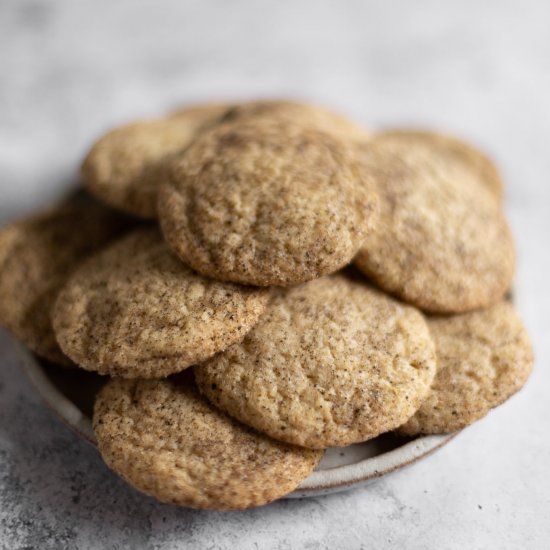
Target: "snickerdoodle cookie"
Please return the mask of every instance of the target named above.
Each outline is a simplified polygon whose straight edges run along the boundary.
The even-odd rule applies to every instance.
[[[527,380],[532,368],[533,354],[529,338],[512,305],[506,300],[488,309],[452,316],[435,316],[427,320],[436,347],[437,361],[437,372],[427,397],[413,417],[398,430],[401,434],[412,435],[452,432],[467,426],[485,415],[493,408],[499,405],[519,390]]]
[[[201,130],[218,120],[228,108],[225,106],[217,104],[191,107],[164,118],[146,120],[125,125],[110,131],[96,142],[87,155],[82,167],[82,175],[88,190],[107,204],[144,218],[156,218],[158,185],[164,177],[164,162],[171,155],[186,148]]]
[[[194,369],[198,387],[211,402],[241,421],[279,440],[311,448],[347,445],[369,439],[403,424],[417,410],[428,391],[436,370],[434,346],[423,316],[415,309],[398,302],[360,281],[346,275],[338,274],[278,292],[260,320],[243,341]]]
[[[137,489],[161,501],[190,507],[223,510],[241,509],[265,504],[294,490],[302,480],[308,477],[322,457],[322,452],[297,447],[275,441],[240,424],[209,404],[199,395],[191,381],[185,380],[178,383],[173,380],[131,380],[113,379],[103,388],[97,397],[94,409],[93,424],[100,452],[107,465]]]
[[[478,177],[461,162],[453,162],[438,149],[413,141],[375,139],[360,148],[365,172],[376,182],[380,198],[380,216],[377,224],[367,236],[355,260],[356,266],[384,289],[425,310],[439,313],[462,312],[491,305],[499,301],[510,287],[515,267],[515,254],[510,229],[492,192],[478,182]]]
[[[56,336],[63,351],[80,366],[103,374],[131,378],[159,378],[182,370],[195,363],[206,359],[230,345],[241,340],[263,312],[269,296],[269,290],[243,286],[206,279],[182,263],[170,250],[157,229],[144,229],[132,233],[88,260],[74,273],[59,295],[52,316]]]
[[[5,327],[37,354],[55,363],[67,365],[72,363],[60,350],[55,338],[50,319],[50,312],[59,291],[70,274],[83,259],[117,237],[132,224],[127,218],[86,196],[75,196],[39,213],[13,222],[0,230],[0,325]]]
[[[160,187],[159,214],[164,234],[171,246],[181,258],[199,272],[217,279],[264,286],[296,284],[335,271],[349,262],[364,241],[376,220],[378,198],[369,177],[359,166],[354,148],[329,134],[312,127],[260,117],[256,119],[223,124],[202,133],[186,151],[172,161],[169,180]]]
[[[490,190],[498,199],[502,199],[504,190],[503,182],[497,168],[489,158],[475,147],[459,139],[449,135],[429,131],[417,130],[402,130],[394,129],[377,134],[376,139],[380,142],[395,142],[419,144],[437,151],[440,157],[452,163],[460,163],[464,170],[471,172],[476,181]]]

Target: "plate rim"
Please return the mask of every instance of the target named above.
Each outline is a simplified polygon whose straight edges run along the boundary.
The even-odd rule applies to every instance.
[[[352,464],[314,472],[291,493],[283,498],[302,498],[342,491],[357,487],[410,465],[438,450],[456,436],[456,433],[420,436],[392,450],[364,459]],[[38,357],[19,342],[14,340],[19,352],[20,365],[30,383],[46,404],[67,427],[80,436],[97,450],[96,440],[93,431],[91,421],[78,407],[57,388],[47,375]]]

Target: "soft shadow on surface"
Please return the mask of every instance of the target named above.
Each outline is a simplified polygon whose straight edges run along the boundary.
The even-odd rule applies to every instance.
[[[360,461],[389,452],[413,440],[413,438],[402,437],[392,433],[385,433],[367,442],[352,445],[342,448],[332,448],[327,450],[317,470],[325,470],[347,465],[354,464]]]
[[[107,381],[109,377],[103,376],[77,368],[64,368],[46,361],[40,360],[46,374],[50,380],[60,392],[78,407],[87,417],[91,418],[93,411],[93,407],[95,396],[100,389]]]

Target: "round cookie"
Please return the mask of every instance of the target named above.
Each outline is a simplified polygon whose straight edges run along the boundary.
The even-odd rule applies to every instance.
[[[59,295],[52,314],[53,323],[57,339],[64,352],[74,361],[85,369],[127,378],[160,378],[184,369],[211,356],[243,338],[262,313],[269,297],[269,290],[213,281],[197,274],[184,264],[171,252],[157,229],[146,229],[134,232],[88,260],[72,276]]]
[[[498,203],[491,192],[478,182],[478,178],[460,162],[451,162],[435,148],[429,148],[417,143],[375,139],[361,148],[364,171],[376,182],[380,198],[380,218],[374,230],[369,233],[355,260],[356,266],[385,290],[424,310],[440,313],[462,312],[490,305],[499,301],[510,287],[515,267],[515,253],[510,230]]]
[[[440,157],[452,163],[460,163],[464,170],[469,170],[477,181],[491,191],[498,199],[502,200],[504,189],[501,177],[495,165],[487,156],[471,145],[451,136],[428,131],[416,130],[389,130],[376,135],[377,142],[399,142],[405,145],[409,143],[423,145],[437,152]]]
[[[144,218],[157,218],[157,196],[159,183],[164,177],[164,163],[168,157],[186,148],[201,130],[212,124],[228,109],[219,105],[194,106],[168,117],[148,120],[128,124],[111,130],[95,143],[85,158],[82,168],[82,177],[89,191],[103,201],[112,206]]]
[[[117,237],[130,226],[130,221],[122,215],[107,208],[87,196],[75,196],[39,213],[13,222],[0,230],[0,325],[5,327],[39,356],[59,364],[68,365],[73,364],[61,351],[56,341],[50,319],[50,312],[59,291],[74,268],[89,255]]]
[[[428,434],[452,432],[463,428],[484,416],[493,408],[504,402],[524,385],[532,369],[533,355],[529,338],[512,305],[505,301],[486,309],[455,316],[428,318],[428,324],[436,346],[437,360],[437,372],[430,391],[420,408],[411,419],[400,428],[399,432],[406,435]]]
[[[279,290],[259,322],[240,344],[233,345],[221,354],[195,368],[195,377],[200,390],[211,402],[242,422],[276,439],[310,448],[344,446],[367,440],[401,425],[417,410],[428,391],[435,372],[435,350],[422,314],[413,308],[402,304],[363,283],[340,274],[316,280],[287,290]]]
[[[222,120],[229,121],[264,118],[312,126],[318,129],[334,135],[341,139],[363,142],[371,136],[365,129],[343,115],[320,106],[288,100],[262,100],[246,102],[235,105],[227,111]]]
[[[172,380],[131,380],[113,379],[97,395],[94,409],[93,424],[100,452],[107,465],[137,489],[161,501],[196,508],[223,510],[242,509],[262,505],[281,497],[295,489],[301,481],[309,476],[322,457],[322,453],[277,442],[238,423],[207,403],[197,392],[192,382],[176,383]]]
[[[328,134],[313,128],[263,118],[220,125],[204,133],[178,158],[172,161],[170,180],[160,187],[159,214],[164,235],[177,254],[197,271],[217,279],[261,286],[296,284],[335,271],[349,262],[363,242],[376,219],[377,197],[370,182],[363,177],[353,149]]]

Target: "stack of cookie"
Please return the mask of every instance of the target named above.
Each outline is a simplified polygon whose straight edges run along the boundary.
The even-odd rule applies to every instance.
[[[40,356],[58,364],[90,370],[110,377],[96,398],[93,421],[99,448],[106,463],[133,486],[163,501],[200,508],[235,509],[261,505],[291,492],[317,466],[325,448],[363,442],[391,430],[411,436],[456,431],[477,420],[523,387],[533,364],[529,339],[508,298],[516,262],[513,243],[502,209],[502,183],[494,164],[474,148],[455,139],[427,132],[399,131],[372,134],[343,117],[316,106],[284,101],[263,101],[232,105],[205,105],[182,110],[164,118],[135,123],[109,132],[92,147],[82,167],[85,189],[51,209],[12,224],[0,231],[0,321]]]

